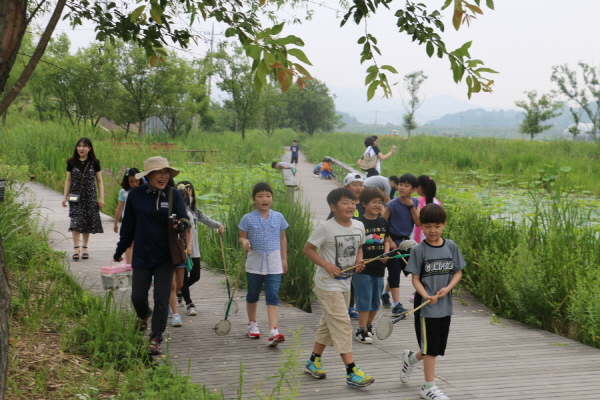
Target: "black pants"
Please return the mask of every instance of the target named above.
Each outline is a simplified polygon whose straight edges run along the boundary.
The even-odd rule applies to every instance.
[[[376,168],[371,168],[365,171],[366,175],[367,178],[372,176],[376,176],[380,175]]]
[[[192,270],[188,272],[185,268],[184,274],[184,278],[183,285],[181,290],[181,294],[183,298],[186,303],[186,305],[193,304],[190,294],[189,288],[194,284],[200,280],[201,270],[200,257],[191,258],[192,262]]]
[[[152,283],[152,278],[154,275],[154,308],[152,318],[150,339],[157,338],[162,341],[162,333],[165,331],[167,322],[170,293],[174,270],[174,266],[171,262],[166,264],[152,268],[133,268],[131,301],[139,319],[145,319],[151,310],[149,306],[148,295],[149,290]]]

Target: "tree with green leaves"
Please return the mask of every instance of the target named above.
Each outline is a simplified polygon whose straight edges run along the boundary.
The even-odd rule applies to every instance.
[[[530,136],[531,140],[536,136],[546,130],[550,129],[554,125],[550,124],[543,125],[544,122],[561,115],[561,112],[556,112],[562,108],[562,103],[554,101],[556,93],[552,92],[548,94],[543,94],[538,100],[538,95],[536,91],[525,92],[529,101],[516,101],[515,105],[524,109],[524,118],[519,127],[519,132]]]
[[[314,79],[309,85],[302,90],[296,87],[292,88],[287,92],[285,97],[287,101],[287,114],[290,125],[295,128],[312,136],[316,131],[331,132],[336,128],[345,125],[341,121],[341,117],[336,114],[334,99],[330,94],[327,86],[321,81]]]
[[[404,76],[404,88],[409,96],[408,102],[402,102],[406,112],[403,116],[403,121],[402,125],[407,132],[409,138],[411,133],[411,132],[417,128],[417,124],[415,118],[415,113],[422,104],[422,101],[419,97],[419,91],[422,85],[427,78],[422,71],[417,71]]]
[[[217,82],[217,86],[231,97],[224,101],[224,108],[236,112],[238,127],[244,141],[246,131],[251,125],[255,123],[258,117],[260,108],[260,92],[254,84],[250,65],[241,48],[235,47],[232,55],[226,54],[224,46],[215,57],[215,70],[220,80]]]
[[[277,8],[287,5],[304,7],[307,3],[279,0],[275,8],[267,6],[266,0],[143,0],[139,1],[123,0],[120,4],[98,0],[58,0],[52,4],[39,0],[8,0],[0,2],[0,94],[0,115],[4,112],[24,87],[40,60],[62,14],[75,27],[87,20],[95,23],[96,39],[105,42],[113,42],[118,39],[142,47],[152,66],[168,53],[164,50],[168,42],[186,49],[191,42],[198,39],[191,25],[199,18],[205,20],[212,18],[229,26],[225,33],[227,37],[236,37],[248,56],[252,58],[252,71],[255,85],[259,88],[267,84],[267,75],[276,80],[283,91],[287,91],[293,83],[302,88],[310,76],[304,65],[311,65],[309,59],[300,48],[304,45],[302,39],[292,35],[283,36],[284,23],[279,23],[276,13]],[[481,0],[445,0],[440,9],[408,0],[395,11],[389,9],[390,1],[368,0],[356,0],[346,5],[347,11],[342,20],[342,26],[351,19],[358,24],[364,23],[366,34],[357,40],[363,47],[360,57],[361,63],[368,61],[366,84],[368,99],[372,98],[379,87],[386,96],[392,94],[385,72],[396,73],[395,67],[387,65],[379,65],[375,56],[381,54],[375,37],[368,32],[366,17],[384,8],[394,13],[400,33],[408,35],[412,41],[424,46],[428,57],[448,58],[455,82],[460,82],[466,74],[467,93],[490,92],[494,82],[484,75],[496,72],[484,67],[482,61],[472,57],[469,52],[471,41],[454,50],[448,49],[442,39],[445,27],[442,19],[442,11],[452,8],[452,26],[458,30],[463,24],[470,24],[477,16],[482,15]],[[23,39],[31,22],[45,13],[51,15],[28,62],[13,85],[7,86]],[[189,25],[181,28],[173,25],[184,15],[188,17]],[[493,0],[485,0],[486,7],[494,9]],[[265,27],[263,21],[275,21],[271,27]]]
[[[571,70],[566,64],[553,67],[551,80],[556,83],[559,89],[560,93],[567,97],[568,100],[575,103],[579,106],[579,111],[570,106],[570,111],[575,123],[575,129],[570,131],[574,136],[580,132],[578,126],[580,119],[580,113],[582,110],[592,123],[591,128],[588,132],[593,139],[597,139],[598,130],[600,129],[600,87],[599,74],[596,68],[592,67],[580,61],[578,64],[583,82],[579,81],[578,75],[576,70]]]

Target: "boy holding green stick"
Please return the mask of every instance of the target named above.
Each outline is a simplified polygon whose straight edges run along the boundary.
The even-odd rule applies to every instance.
[[[320,224],[311,235],[304,247],[304,253],[316,266],[314,290],[321,304],[323,311],[319,324],[312,353],[305,365],[305,371],[317,379],[326,378],[326,373],[321,364],[321,357],[326,347],[333,346],[340,355],[346,368],[346,383],[351,386],[366,387],[373,383],[374,379],[355,365],[352,354],[352,342],[353,330],[347,310],[349,305],[351,280],[354,270],[340,272],[346,268],[358,265],[355,269],[358,273],[364,269],[362,250],[365,232],[362,222],[352,219],[356,208],[356,197],[348,188],[336,188],[328,194],[327,201],[334,215],[332,219]],[[335,279],[321,279],[329,276]]]

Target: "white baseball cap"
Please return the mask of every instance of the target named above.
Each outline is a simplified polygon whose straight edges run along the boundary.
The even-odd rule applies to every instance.
[[[363,176],[361,174],[357,173],[350,173],[348,174],[347,174],[344,180],[344,186],[346,186],[354,182],[364,182],[365,180]]]

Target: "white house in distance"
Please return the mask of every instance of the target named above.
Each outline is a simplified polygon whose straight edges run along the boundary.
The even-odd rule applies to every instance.
[[[577,126],[579,130],[579,134],[575,137],[569,130],[576,125],[573,124],[566,128],[562,133],[565,139],[569,140],[582,141],[594,141],[594,138],[590,134],[594,125],[593,123],[584,123],[580,122]],[[600,130],[597,131],[597,135],[600,139]]]

